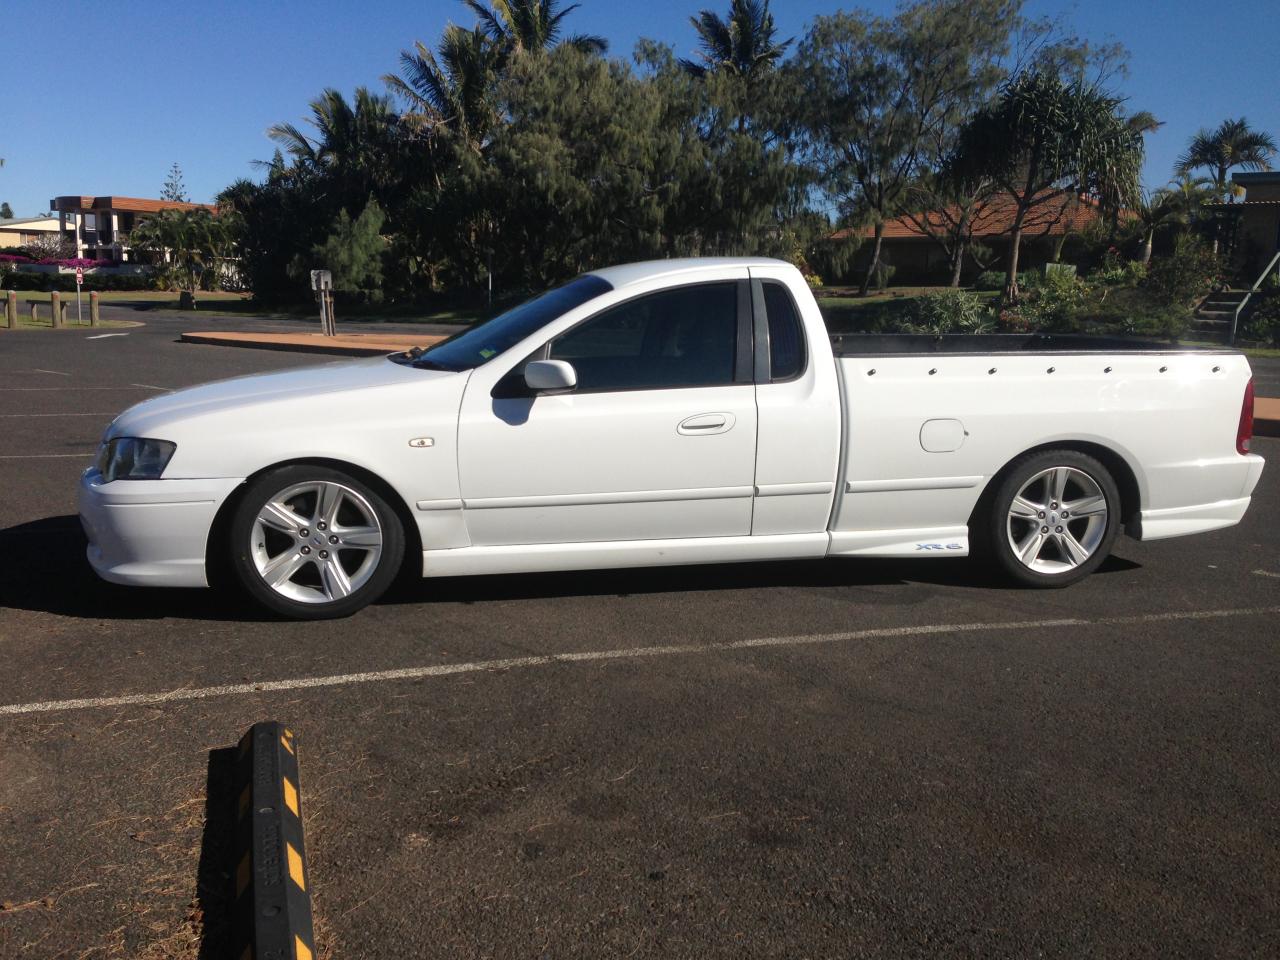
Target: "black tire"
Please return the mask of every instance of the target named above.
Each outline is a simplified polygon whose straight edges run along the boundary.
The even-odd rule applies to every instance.
[[[987,556],[1002,574],[1019,585],[1040,588],[1060,588],[1074,584],[1094,572],[1109,555],[1120,527],[1121,501],[1118,488],[1108,469],[1096,459],[1074,450],[1056,449],[1025,455],[1014,462],[997,488],[980,523],[980,554]],[[1061,503],[1080,503],[1085,510],[1096,510],[1098,496],[1105,502],[1105,521],[1095,513],[1085,516],[1060,516]],[[1019,505],[1024,511],[1028,502],[1046,508],[1027,517],[1011,517],[1015,499],[1034,481]],[[1057,470],[1066,470],[1066,494],[1060,502],[1054,499],[1050,485],[1059,475]],[[1021,558],[1012,541],[1025,545],[1035,567]],[[1087,558],[1081,560],[1077,548],[1087,549]]]
[[[276,614],[299,621],[347,617],[379,598],[395,579],[402,565],[405,543],[404,531],[396,512],[377,491],[361,480],[333,468],[301,464],[275,469],[250,482],[240,498],[228,526],[227,537],[230,565],[236,580],[254,600]],[[273,499],[287,504],[290,516],[309,521],[308,526],[292,530],[259,523],[260,515]],[[284,573],[296,564],[295,571],[273,588],[264,577],[264,572]],[[321,520],[322,495],[331,498],[330,521]],[[351,531],[351,545],[344,546],[345,531]],[[291,491],[296,491],[284,502],[278,498]]]

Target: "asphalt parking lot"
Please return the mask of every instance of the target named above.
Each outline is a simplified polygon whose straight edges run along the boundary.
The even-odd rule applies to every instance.
[[[205,591],[150,591],[104,585],[87,570],[75,510],[75,485],[110,417],[148,395],[209,379],[317,362],[312,356],[174,343],[178,331],[208,324],[158,317],[132,330],[0,333],[0,927],[0,957],[225,957],[230,796],[225,752],[254,720],[281,719],[298,733],[319,954],[331,957],[1269,957],[1280,940],[1280,440],[1257,439],[1256,449],[1273,460],[1242,526],[1201,537],[1143,545],[1124,539],[1100,574],[1065,592],[1007,590],[967,561],[785,563],[432,581],[404,589],[346,622],[274,623],[235,599]]]

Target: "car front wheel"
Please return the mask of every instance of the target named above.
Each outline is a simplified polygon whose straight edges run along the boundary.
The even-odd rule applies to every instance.
[[[252,597],[272,611],[291,618],[312,620],[348,616],[377,599],[394,581],[404,554],[404,533],[395,512],[379,494],[363,482],[340,471],[318,466],[296,465],[272,471],[251,482],[234,513],[230,530],[231,560],[237,579]]]

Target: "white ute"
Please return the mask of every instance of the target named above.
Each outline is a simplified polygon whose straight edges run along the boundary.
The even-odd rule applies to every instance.
[[[80,506],[92,567],[110,582],[198,588],[223,569],[274,612],[301,619],[348,615],[387,589],[408,552],[426,577],[816,557],[962,557],[979,550],[1018,583],[1052,588],[1078,581],[1102,563],[1121,527],[1143,541],[1209,531],[1239,522],[1264,465],[1250,450],[1252,386],[1246,359],[1228,351],[1188,351],[1081,338],[1032,336],[829,336],[815,300],[795,267],[766,259],[694,259],[624,265],[587,274],[427,350],[222,381],[157,397],[126,410],[108,427],[97,462],[81,479]]]

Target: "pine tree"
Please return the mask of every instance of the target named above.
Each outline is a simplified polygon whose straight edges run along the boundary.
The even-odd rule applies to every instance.
[[[376,201],[371,198],[362,213],[353,221],[345,208],[340,211],[325,242],[316,245],[312,252],[322,266],[332,272],[333,288],[338,291],[359,296],[371,302],[380,302],[383,296],[383,258],[387,245],[380,232],[387,217]]]
[[[171,167],[162,190],[161,199],[166,201],[179,202],[189,202],[189,198],[186,193],[182,170],[176,160]]]
[[[0,219],[13,219],[14,217],[13,211],[8,202],[0,203]]]

